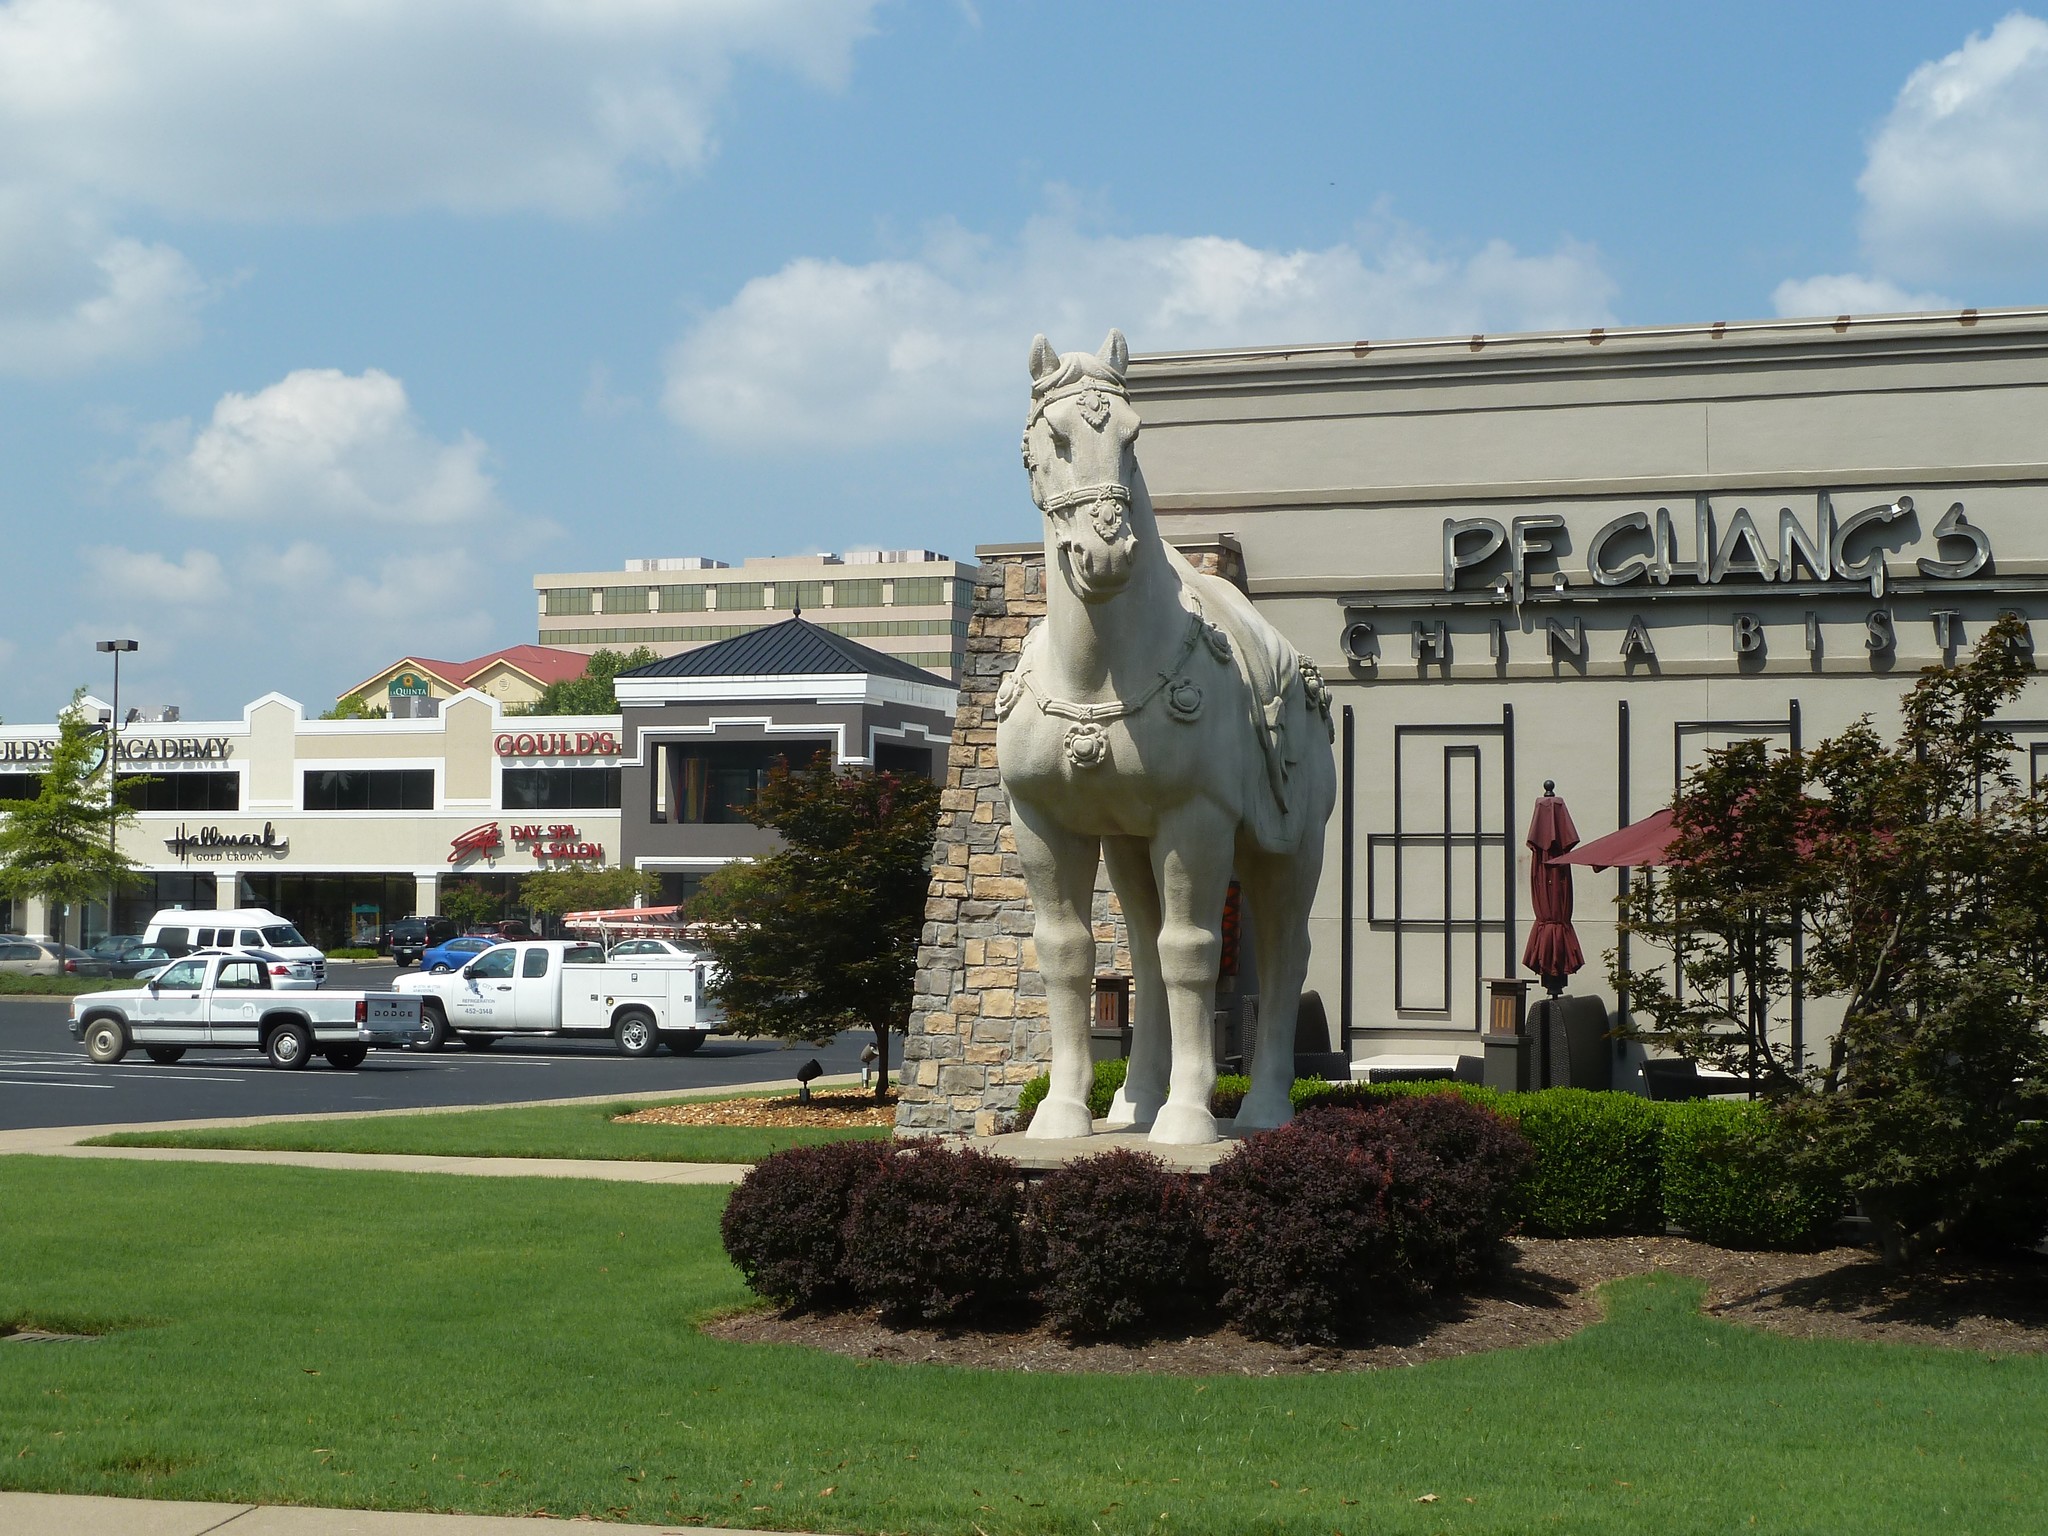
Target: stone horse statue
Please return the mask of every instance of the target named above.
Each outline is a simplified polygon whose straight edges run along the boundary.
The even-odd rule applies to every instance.
[[[1091,1134],[1092,896],[1101,857],[1126,919],[1134,974],[1131,1060],[1109,1120],[1148,1129],[1153,1143],[1187,1145],[1216,1141],[1212,1020],[1228,884],[1237,877],[1250,912],[1263,1006],[1241,1128],[1273,1128],[1289,1119],[1297,1005],[1309,953],[1307,925],[1336,787],[1328,693],[1323,680],[1228,581],[1200,573],[1161,538],[1133,447],[1141,426],[1125,385],[1129,347],[1114,330],[1098,353],[1057,354],[1042,335],[1031,346],[1032,402],[1022,446],[1033,497],[1045,516],[1047,617],[1030,634],[996,698],[998,760],[1033,913],[1037,962],[1047,986],[1051,1036],[1050,1090],[1030,1123],[1031,1137],[1062,1138]]]

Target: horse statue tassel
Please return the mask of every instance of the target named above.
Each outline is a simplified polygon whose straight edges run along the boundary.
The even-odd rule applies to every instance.
[[[1031,344],[1032,399],[1022,447],[1033,498],[1045,516],[1047,612],[996,695],[997,756],[1034,918],[1037,963],[1046,983],[1051,1037],[1050,1088],[1029,1126],[1033,1138],[1091,1135],[1089,1046],[1095,949],[1091,907],[1099,860],[1104,861],[1127,923],[1134,981],[1130,1063],[1109,1122],[1148,1129],[1153,1143],[1195,1146],[1219,1139],[1210,1103],[1216,1072],[1212,1020],[1228,887],[1237,878],[1249,913],[1262,1002],[1250,1091],[1235,1122],[1239,1129],[1273,1128],[1289,1120],[1296,1014],[1309,953],[1308,921],[1336,790],[1329,694],[1314,664],[1298,655],[1231,582],[1199,572],[1161,538],[1133,447],[1141,426],[1125,385],[1129,347],[1114,330],[1098,353],[1057,354],[1042,335]]]

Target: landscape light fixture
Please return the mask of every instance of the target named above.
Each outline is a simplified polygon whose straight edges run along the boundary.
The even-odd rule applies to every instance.
[[[118,736],[121,723],[119,693],[119,671],[121,655],[139,650],[139,642],[133,639],[110,639],[95,642],[96,651],[112,654],[114,667],[112,708],[102,715],[107,728],[106,754],[108,809],[108,896],[106,909],[107,937],[115,932],[116,875],[115,871],[117,822],[115,785],[118,766]]]
[[[799,1103],[806,1106],[811,1103],[810,1084],[813,1080],[822,1075],[824,1070],[816,1058],[812,1058],[797,1069],[795,1076],[799,1084]]]

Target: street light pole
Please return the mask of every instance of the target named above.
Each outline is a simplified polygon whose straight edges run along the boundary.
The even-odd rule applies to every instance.
[[[117,896],[117,882],[114,870],[117,826],[116,807],[116,776],[118,765],[118,738],[122,722],[119,699],[119,670],[121,654],[136,652],[140,645],[133,638],[96,641],[97,651],[111,654],[113,659],[113,691],[107,750],[109,887],[106,911],[107,933],[103,938],[112,936],[115,925],[115,904]]]

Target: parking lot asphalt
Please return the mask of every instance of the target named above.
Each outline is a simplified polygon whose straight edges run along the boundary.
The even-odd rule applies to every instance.
[[[857,1073],[866,1032],[849,1032],[824,1048],[713,1036],[692,1056],[621,1057],[606,1040],[505,1040],[485,1055],[455,1045],[440,1053],[376,1050],[355,1070],[337,1070],[318,1059],[297,1072],[275,1069],[255,1050],[192,1050],[176,1065],[160,1066],[135,1053],[115,1066],[93,1066],[67,1032],[68,999],[0,998],[0,1129],[511,1103],[606,1094],[745,1086],[788,1079],[814,1055],[828,1073]],[[387,985],[396,970],[388,965],[331,966],[328,990],[368,990]]]

